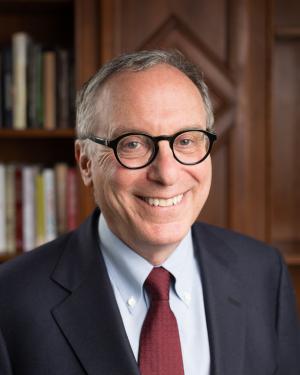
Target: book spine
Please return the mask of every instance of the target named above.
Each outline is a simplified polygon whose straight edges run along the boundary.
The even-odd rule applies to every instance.
[[[77,184],[77,175],[76,168],[70,167],[69,169],[68,167],[67,180],[67,228],[68,230],[72,230],[76,228],[77,224],[77,216],[78,212],[77,201],[78,203],[77,194],[78,194],[77,189],[78,189]]]
[[[0,50],[0,128],[3,128],[4,126],[4,113],[3,115],[4,109],[4,98],[3,100],[4,95],[3,93],[4,87],[3,83],[2,66],[3,63],[2,50]]]
[[[57,220],[57,224],[58,234],[64,234],[67,230],[67,205],[66,201],[67,197],[67,173],[68,167],[66,163],[59,163],[55,165],[56,194],[56,204]]]
[[[50,241],[54,239],[57,235],[56,214],[56,209],[55,204],[56,200],[55,185],[55,179],[54,170],[50,168],[46,168],[43,172],[44,182],[44,194],[45,204],[44,202],[45,210],[44,212],[45,216],[45,240]]]
[[[58,49],[56,55],[57,53],[57,123],[59,128],[68,128],[70,125],[70,102],[69,91],[70,85],[69,58],[69,54],[67,50],[63,49]]]
[[[8,254],[16,254],[16,243],[15,236],[16,232],[15,227],[16,229],[15,210],[15,165],[9,164],[6,168],[5,182],[6,198],[6,228],[7,250]]]
[[[16,247],[17,251],[22,251],[23,247],[23,232],[22,228],[23,220],[23,212],[22,214],[23,209],[22,194],[22,173],[21,166],[16,166],[15,171],[15,225],[15,231]]]
[[[44,109],[44,128],[48,130],[53,130],[56,126],[56,57],[54,51],[48,51],[43,53],[43,87]]]
[[[28,35],[25,33],[21,32],[13,35],[12,39],[13,53],[13,118],[13,129],[25,129],[27,126],[27,63],[27,57]]]
[[[36,239],[35,230],[36,225],[35,216],[35,190],[36,166],[24,166],[22,171],[23,189],[23,251],[29,251],[35,247],[35,237]]]
[[[13,102],[12,93],[13,89],[12,74],[12,49],[9,47],[5,47],[2,51],[2,70],[1,74],[3,87],[3,124],[5,128],[12,128],[12,112]]]
[[[6,200],[5,185],[5,165],[1,163],[0,166],[0,254],[7,252],[6,233],[6,209],[5,205]]]
[[[36,85],[35,84],[36,95],[35,93],[36,99],[36,126],[37,128],[41,128],[43,127],[44,119],[43,98],[43,68],[42,49],[40,45],[36,45],[35,51],[36,71],[36,75],[35,79]]]
[[[36,68],[35,49],[35,45],[32,41],[28,46],[28,60],[27,83],[27,104],[28,128],[35,128],[37,123],[36,114],[36,108],[37,104],[36,95]]]
[[[43,172],[39,171],[36,176],[36,246],[39,246],[45,243],[45,210],[44,201],[45,203],[44,194],[44,181]]]

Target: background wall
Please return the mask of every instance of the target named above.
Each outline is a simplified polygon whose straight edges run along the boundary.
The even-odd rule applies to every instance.
[[[240,231],[277,246],[284,255],[289,264],[300,302],[300,188],[300,160],[297,154],[300,143],[299,127],[300,113],[299,99],[300,87],[300,3],[296,0],[150,0],[115,0],[101,2],[100,43],[100,58],[102,62],[122,52],[151,48],[177,48],[202,68],[213,98],[216,117],[215,127],[219,137],[213,154],[214,174],[213,186],[209,200],[199,219]]]
[[[215,110],[218,141],[213,150],[213,185],[209,199],[199,219],[247,234],[278,247],[287,261],[296,287],[300,310],[300,190],[299,131],[300,109],[299,103],[300,83],[300,0],[27,0],[0,0],[0,48],[4,48],[15,32],[24,31],[44,46],[60,45],[74,52],[76,86],[80,87],[105,61],[123,52],[151,48],[177,48],[201,67],[211,92]],[[15,130],[12,124],[2,124],[0,119],[0,137],[1,163],[11,163],[51,165],[62,161],[74,166],[73,148],[74,140],[74,121],[70,120],[65,129],[57,127],[49,131],[42,126]],[[80,193],[76,205],[80,222],[90,213],[94,204],[90,193],[80,184]],[[14,253],[0,254],[0,262],[9,259],[22,251],[21,247]]]

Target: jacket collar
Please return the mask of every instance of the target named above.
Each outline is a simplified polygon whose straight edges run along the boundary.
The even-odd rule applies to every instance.
[[[97,227],[100,210],[96,209],[92,216],[70,235],[67,245],[52,275],[52,280],[68,291],[68,297],[52,311],[53,316],[83,366],[89,375],[108,374],[125,374],[138,375],[139,371],[126,334],[99,246]],[[209,226],[202,224],[195,224],[192,229],[193,240],[198,260],[200,264],[208,330],[211,352],[211,375],[228,375],[242,373],[242,355],[244,340],[244,315],[240,277],[236,269],[237,257],[234,251],[221,239],[216,236],[214,230]]]
[[[245,334],[245,314],[243,306],[241,279],[237,266],[238,258],[234,251],[223,239],[218,237],[214,228],[204,224],[195,224],[192,231],[193,235],[194,245],[199,263],[201,268],[201,273],[207,322],[211,356],[211,375],[224,375],[239,374],[244,373],[242,369]]]
[[[97,224],[100,210],[96,210],[92,216],[71,235],[61,258],[52,275],[52,279],[69,292],[68,297],[59,305],[52,310],[52,315],[86,371],[89,375],[110,374],[126,374],[139,375],[139,371],[126,334],[101,253],[98,244]]]

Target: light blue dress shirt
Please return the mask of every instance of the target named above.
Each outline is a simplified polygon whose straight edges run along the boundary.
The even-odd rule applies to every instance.
[[[210,365],[210,356],[202,286],[199,267],[194,255],[191,230],[165,262],[161,265],[175,277],[175,284],[170,290],[170,306],[176,318],[179,330],[185,375],[209,375]],[[131,249],[112,233],[108,227],[103,215],[100,215],[99,226],[100,244],[112,286],[124,325],[134,356],[138,359],[140,333],[149,305],[148,297],[143,288],[144,282],[153,268],[152,264]]]

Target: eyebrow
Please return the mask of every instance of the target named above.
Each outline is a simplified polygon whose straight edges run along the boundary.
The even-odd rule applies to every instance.
[[[111,135],[111,139],[117,138],[118,137],[124,134],[129,133],[135,133],[139,134],[140,133],[145,134],[151,136],[153,136],[150,132],[143,129],[138,129],[130,127],[126,127],[121,125],[121,126],[115,128],[110,135]],[[183,131],[187,129],[191,130],[195,129],[196,130],[205,130],[207,129],[205,125],[204,129],[200,124],[195,124],[189,126],[187,125],[180,128],[173,132],[171,135],[181,131]]]

